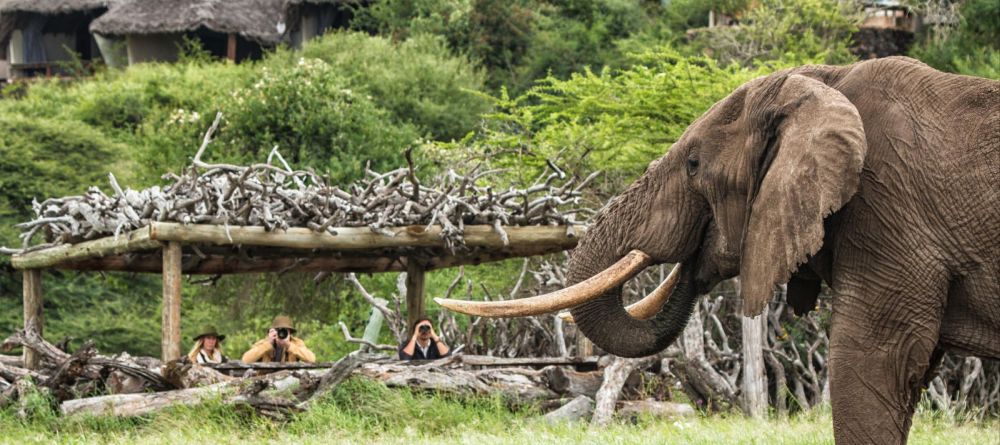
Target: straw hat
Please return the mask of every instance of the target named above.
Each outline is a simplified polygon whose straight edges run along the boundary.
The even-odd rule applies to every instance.
[[[220,343],[225,339],[226,335],[220,335],[214,326],[210,325],[205,325],[193,339],[195,341],[197,341],[203,337],[210,336],[215,336]]]
[[[276,329],[281,328],[285,328],[289,330],[294,333],[296,331],[292,324],[292,320],[288,316],[280,315],[275,317],[272,323],[271,328]]]

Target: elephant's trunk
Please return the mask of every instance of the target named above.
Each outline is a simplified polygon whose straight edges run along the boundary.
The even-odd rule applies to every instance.
[[[695,268],[688,264],[682,264],[680,278],[661,310],[649,319],[643,320],[630,316],[623,305],[621,295],[622,287],[618,286],[595,299],[573,308],[571,312],[580,330],[595,344],[603,350],[622,357],[640,357],[658,353],[674,342],[683,331],[696,303],[698,295],[693,277]],[[574,251],[568,279],[571,284],[587,279],[595,269],[616,258],[603,252],[594,252],[592,248]]]

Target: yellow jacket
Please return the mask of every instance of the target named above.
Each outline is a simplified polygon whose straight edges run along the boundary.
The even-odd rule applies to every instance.
[[[289,339],[290,345],[284,353],[283,362],[296,362],[301,361],[311,363],[315,362],[315,354],[307,348],[303,340],[292,335]],[[272,362],[274,351],[273,344],[269,339],[265,338],[255,343],[242,357],[242,362],[246,363],[261,362]]]

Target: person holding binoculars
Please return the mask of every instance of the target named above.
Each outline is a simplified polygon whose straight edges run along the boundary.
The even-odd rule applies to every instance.
[[[295,330],[289,317],[279,314],[273,321],[267,337],[255,343],[242,357],[242,362],[246,363],[261,362],[296,362],[300,361],[311,363],[315,362],[315,354],[307,348],[303,340],[294,336]]]
[[[400,360],[425,360],[441,358],[447,356],[450,352],[450,348],[437,336],[432,327],[430,319],[426,318],[420,318],[414,325],[413,334],[409,340],[400,345],[399,356]]]

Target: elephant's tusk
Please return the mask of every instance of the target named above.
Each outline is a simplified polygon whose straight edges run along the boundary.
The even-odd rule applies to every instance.
[[[614,288],[620,286],[640,272],[652,262],[652,257],[639,250],[633,250],[614,264],[588,279],[567,288],[546,294],[533,297],[502,301],[472,301],[436,298],[435,302],[452,311],[485,317],[517,317],[544,314],[576,306],[599,297]]]
[[[645,320],[651,318],[658,313],[679,281],[681,264],[677,263],[673,268],[667,278],[655,289],[641,300],[630,305],[625,308],[629,315],[636,319]],[[561,312],[558,316],[566,322],[574,323],[575,321],[571,313],[567,311]]]

